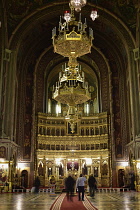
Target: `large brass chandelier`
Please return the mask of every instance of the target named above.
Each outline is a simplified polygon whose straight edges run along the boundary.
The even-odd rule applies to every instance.
[[[90,99],[91,97],[88,84],[85,80],[84,72],[82,72],[81,67],[77,61],[77,58],[81,56],[91,52],[91,49],[93,37],[93,31],[91,28],[87,29],[86,18],[84,24],[81,19],[81,14],[79,14],[79,20],[77,21],[74,15],[74,11],[79,12],[83,6],[85,6],[87,0],[71,0],[69,4],[71,11],[65,11],[64,16],[64,23],[61,17],[60,18],[58,31],[54,28],[52,32],[52,37],[53,41],[54,51],[55,52],[65,57],[69,57],[68,65],[65,64],[65,68],[60,72],[59,76],[59,80],[56,85],[53,89],[53,99],[63,104],[68,104],[68,109],[67,114],[65,118],[70,124],[71,132],[74,133],[76,124],[80,118],[78,110],[78,104],[82,104]],[[97,10],[93,10],[90,16],[94,21],[97,17]]]

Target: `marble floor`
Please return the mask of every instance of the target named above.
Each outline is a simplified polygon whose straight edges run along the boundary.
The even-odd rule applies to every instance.
[[[140,210],[140,192],[130,191],[128,192],[118,192],[104,193],[106,192],[100,193],[96,193],[94,197],[95,198],[89,198],[91,197],[87,196],[94,206],[99,210]]]
[[[49,193],[42,193],[42,192],[38,194],[28,193],[4,193],[0,194],[0,210],[49,210],[52,204],[59,195],[58,193],[57,195],[52,197]],[[93,204],[98,210],[140,210],[140,193],[131,191],[132,192],[114,192],[108,193],[104,192],[100,193],[96,193],[94,198],[90,198],[88,195],[87,197]]]
[[[0,210],[49,210],[51,206],[57,197],[58,195],[51,197],[49,193],[41,193],[37,194],[31,193],[4,193],[0,194]]]

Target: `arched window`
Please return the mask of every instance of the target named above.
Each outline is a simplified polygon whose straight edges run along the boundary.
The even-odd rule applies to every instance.
[[[50,135],[50,128],[47,128],[47,135]]]
[[[84,136],[84,129],[82,127],[81,132],[81,136]]]
[[[86,135],[89,135],[89,129],[87,127],[86,131]]]
[[[60,136],[60,129],[57,129],[56,132],[56,136]]]
[[[55,136],[55,128],[52,128],[51,131],[51,135],[54,136]]]
[[[65,134],[65,133],[64,129],[61,129],[61,136],[64,136]]]
[[[91,131],[91,135],[94,135],[94,129],[92,127]]]

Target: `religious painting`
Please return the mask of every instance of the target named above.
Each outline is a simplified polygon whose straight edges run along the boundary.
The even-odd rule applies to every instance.
[[[68,162],[67,165],[67,170],[77,170],[78,172],[79,166],[78,162]]]
[[[30,135],[25,134],[24,145],[23,144],[24,148],[23,151],[24,159],[29,159],[30,157],[30,152],[31,146],[30,139]]]
[[[2,163],[4,164],[0,164],[0,184],[2,184],[7,181],[8,173],[8,164],[6,164]]]
[[[108,165],[107,164],[103,164],[102,167],[102,175],[108,175]]]
[[[68,134],[77,134],[77,123],[71,124],[68,122],[67,126]]]
[[[41,162],[38,167],[38,174],[39,176],[43,176],[44,175],[44,171],[43,164]]]
[[[116,138],[116,150],[117,156],[118,158],[122,157],[122,142],[120,138]]]
[[[0,158],[6,158],[6,148],[3,146],[1,146],[0,149]]]

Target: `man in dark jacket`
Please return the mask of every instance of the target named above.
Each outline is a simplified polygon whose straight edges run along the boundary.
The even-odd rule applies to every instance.
[[[65,183],[65,185],[67,193],[67,200],[73,201],[72,197],[74,192],[74,188],[75,182],[74,178],[69,174],[70,175],[66,178]]]
[[[35,180],[34,187],[35,185],[35,193],[39,193],[40,181],[38,175]]]
[[[89,193],[91,197],[94,197],[96,186],[97,183],[95,178],[92,173],[89,177],[88,181],[89,189]]]

